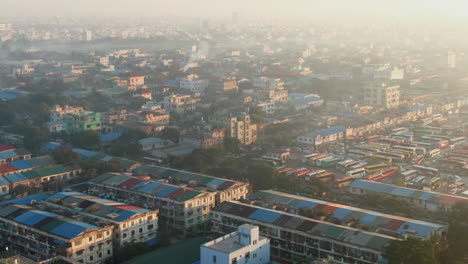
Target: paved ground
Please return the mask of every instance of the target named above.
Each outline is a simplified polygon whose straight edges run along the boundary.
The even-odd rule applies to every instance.
[[[203,237],[199,237],[197,238],[191,238],[177,243],[169,247],[163,248],[159,248],[153,251],[143,255],[136,257],[125,263],[132,264],[163,263],[166,264],[191,264],[196,261],[200,259],[200,245],[208,241],[209,240]]]

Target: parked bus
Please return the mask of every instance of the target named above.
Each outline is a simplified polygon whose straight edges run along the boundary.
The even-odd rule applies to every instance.
[[[289,171],[293,170],[293,168],[285,168],[277,171],[279,172],[277,173],[281,174],[285,173]]]
[[[408,130],[408,128],[404,127],[400,127],[398,128],[392,129],[392,133],[400,133],[407,132]]]
[[[311,165],[315,165],[316,160],[317,160],[327,157],[327,155],[321,154],[319,155],[318,155],[308,159],[307,164]]]
[[[367,180],[372,181],[379,181],[385,178],[395,174],[398,172],[398,168],[396,167],[393,167],[385,169],[378,173],[376,173],[367,177]]]
[[[385,157],[390,157],[395,161],[399,162],[404,160],[405,159],[405,155],[392,152],[382,152],[378,154],[381,155]]]
[[[413,142],[413,144],[417,144],[418,147],[430,148],[434,146],[434,144],[433,143],[423,142]]]
[[[348,150],[348,155],[351,156],[355,156],[360,158],[365,157],[371,154],[369,154],[369,153],[361,151],[355,150]]]
[[[413,168],[420,171],[425,174],[429,174],[431,176],[438,176],[439,174],[439,170],[435,168],[428,167],[419,165],[413,165]]]
[[[399,173],[404,177],[405,181],[407,181],[418,174],[418,171],[413,169]]]
[[[362,178],[366,176],[366,172],[365,168],[360,168],[358,169],[346,172],[346,176],[348,176],[352,177],[356,179],[358,179]]]
[[[313,176],[323,182],[332,182],[334,179],[335,174],[334,176],[334,174],[329,172],[324,172],[326,173],[319,174],[315,176]]]
[[[313,172],[315,171],[311,169],[309,170],[305,170],[295,173],[295,175],[299,177],[299,176],[303,176],[309,173]]]
[[[307,163],[307,162],[309,159],[318,155],[321,155],[318,153],[313,153],[311,154],[303,155],[301,159],[301,160],[303,163]]]
[[[378,140],[380,136],[376,135],[371,136],[367,137],[367,142],[374,142]]]
[[[417,176],[413,178],[409,181],[411,182],[409,183],[418,184],[424,181],[427,178],[424,176]]]
[[[437,188],[440,184],[440,182],[441,178],[439,177],[435,177],[431,179],[428,184],[431,188]]]
[[[319,159],[315,161],[315,165],[320,167],[322,166],[322,162],[324,162],[328,160],[334,159],[334,157],[330,156],[326,156],[328,157],[325,157],[321,159]]]
[[[343,177],[337,180],[335,180],[335,186],[339,188],[345,187],[350,185],[355,179],[352,177],[347,176]]]
[[[296,169],[295,169],[288,171],[285,173],[287,176],[294,175],[296,173],[306,170],[306,168],[298,168]]]
[[[455,144],[455,145],[464,143],[466,141],[466,137],[456,137],[458,138],[454,138],[450,139],[451,144]]]
[[[319,170],[317,171],[316,171],[309,173],[305,175],[305,180],[311,180],[309,179],[316,177],[314,176],[327,172],[324,170]]]
[[[359,163],[358,161],[347,159],[349,160],[342,161],[337,163],[336,166],[337,170],[341,171],[342,172],[346,172],[350,167]]]
[[[412,159],[412,163],[418,165],[419,165],[424,162],[425,158],[424,160],[424,155],[420,155],[416,156],[416,157]]]
[[[321,164],[319,166],[326,168],[336,167],[336,164],[340,161],[342,160],[339,158],[332,158],[334,159],[324,160],[326,161],[321,161]]]
[[[441,151],[440,149],[432,149],[434,150],[430,150],[427,154],[427,157],[430,158],[432,158],[438,155],[440,155]]]
[[[377,164],[373,165],[365,166],[366,173],[368,174],[372,174],[380,171],[388,167],[389,167],[389,165],[385,163],[380,163],[382,164]]]
[[[369,164],[366,162],[361,162],[357,164],[350,167],[350,170],[354,170],[358,169],[363,168],[367,165]]]
[[[387,157],[380,155],[376,154],[378,155],[373,155],[369,158],[380,160],[380,161],[385,163],[390,164],[394,161],[393,160],[391,157]]]

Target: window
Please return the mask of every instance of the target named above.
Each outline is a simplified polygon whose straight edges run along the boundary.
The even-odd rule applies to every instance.
[[[213,261],[213,264],[217,263],[216,260],[217,262],[217,257],[215,256],[212,257]]]
[[[139,228],[139,233],[142,233],[143,232],[143,228]]]
[[[92,237],[89,237],[89,241],[92,241]]]
[[[75,246],[77,246],[81,245],[82,241],[81,239],[79,240],[78,240],[74,242],[75,244]]]
[[[256,258],[257,257],[257,253],[253,253],[253,258]]]
[[[256,245],[257,244],[257,240],[254,240],[253,243],[253,245]]]
[[[150,226],[149,224],[147,228],[149,229],[147,230],[150,230],[154,228],[154,225],[152,224]]]
[[[93,261],[93,256],[90,256],[89,259],[91,261]]]
[[[237,258],[233,258],[231,264],[237,264]]]

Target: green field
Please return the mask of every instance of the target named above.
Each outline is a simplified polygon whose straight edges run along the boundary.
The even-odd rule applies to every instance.
[[[187,239],[165,248],[159,248],[153,251],[143,255],[133,258],[125,263],[132,264],[163,263],[166,264],[190,264],[200,259],[200,245],[208,241],[209,240],[203,237],[199,237],[197,238],[193,238]]]

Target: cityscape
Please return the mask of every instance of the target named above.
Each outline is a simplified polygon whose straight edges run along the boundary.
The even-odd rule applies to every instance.
[[[5,0],[0,11],[0,264],[139,264],[150,263],[173,264],[468,264],[468,29],[468,2],[456,0],[439,1],[301,0],[282,1],[212,0],[98,0]]]

